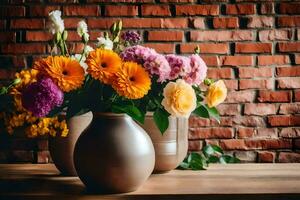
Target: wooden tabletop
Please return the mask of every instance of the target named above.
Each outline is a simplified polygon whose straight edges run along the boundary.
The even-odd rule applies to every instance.
[[[152,175],[146,183],[138,190],[132,193],[113,195],[90,194],[86,191],[84,186],[77,177],[65,177],[61,176],[54,166],[49,164],[45,165],[19,164],[0,164],[0,199],[49,199],[53,200],[60,199],[85,200],[102,199],[124,199],[128,200],[135,199],[187,199],[216,200],[253,199],[257,200],[274,199],[295,199],[300,200],[300,164],[245,164],[211,165],[207,171],[185,171],[175,170],[168,173]]]

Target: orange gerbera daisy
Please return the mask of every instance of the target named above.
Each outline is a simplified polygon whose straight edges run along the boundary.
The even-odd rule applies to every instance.
[[[116,73],[115,79],[113,82],[113,87],[119,95],[123,96],[129,99],[138,99],[143,97],[143,96],[147,94],[150,89],[151,84],[151,80],[147,71],[140,65],[134,62],[124,62],[120,71]]]
[[[34,64],[33,68],[36,69],[42,74],[46,75],[53,79],[60,88],[62,90],[65,92],[69,92],[70,91],[78,88],[83,84],[84,78],[84,73],[85,75],[84,69],[80,66],[79,62],[70,58],[61,56],[49,56],[48,58],[42,59],[38,61]]]
[[[120,69],[121,65],[122,64],[121,59],[118,54],[110,50],[101,49],[99,48],[94,51],[90,52],[85,62],[86,62],[88,66],[87,71],[93,78],[101,81],[106,84],[110,84],[113,76]]]

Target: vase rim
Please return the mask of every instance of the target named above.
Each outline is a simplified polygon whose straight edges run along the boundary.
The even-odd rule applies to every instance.
[[[120,113],[106,112],[93,112],[93,116],[100,116],[115,117],[129,117],[128,115],[124,113]]]

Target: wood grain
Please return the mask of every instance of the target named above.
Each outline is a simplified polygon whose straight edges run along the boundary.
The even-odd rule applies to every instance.
[[[2,164],[0,167],[0,199],[70,199],[81,200],[104,199],[202,199],[220,199],[224,200],[229,199],[253,199],[257,200],[272,199],[300,199],[300,164],[244,164],[222,165],[211,165],[209,169],[205,171],[185,171],[175,170],[165,174],[158,174],[152,175],[146,183],[138,190],[132,193],[113,195],[106,195],[87,192],[84,186],[77,177],[62,177],[53,165],[10,164]]]

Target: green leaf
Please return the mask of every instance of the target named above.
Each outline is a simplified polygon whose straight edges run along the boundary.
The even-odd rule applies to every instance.
[[[203,148],[203,153],[207,156],[218,154],[221,154],[222,156],[223,152],[223,151],[219,146],[215,145],[208,145]]]
[[[206,107],[207,106],[202,105],[201,104],[198,108],[193,111],[193,113],[200,117],[208,118],[210,117],[209,112]]]
[[[233,156],[227,155],[223,155],[219,158],[219,162],[223,164],[232,163],[240,163],[240,160],[237,158]]]
[[[204,168],[208,166],[208,165],[205,158],[200,154],[193,152],[189,155],[189,164],[191,169],[194,170],[203,170],[207,168]]]
[[[220,122],[220,116],[218,111],[215,107],[209,108],[207,105],[206,107],[209,113],[209,116],[215,119],[215,121],[216,119],[219,124]]]
[[[135,120],[141,123],[144,123],[144,119],[145,117],[144,113],[141,112],[136,106],[132,105],[127,105],[123,106],[114,104],[113,106],[112,104],[112,112],[119,113],[125,113],[127,114]]]
[[[164,133],[167,129],[169,125],[169,118],[168,120],[169,114],[167,112],[159,108],[157,109],[156,109],[153,116],[154,120],[154,121],[156,125],[160,131],[163,136]]]
[[[219,163],[219,157],[215,156],[211,155],[213,156],[209,156],[207,162],[210,163]]]

